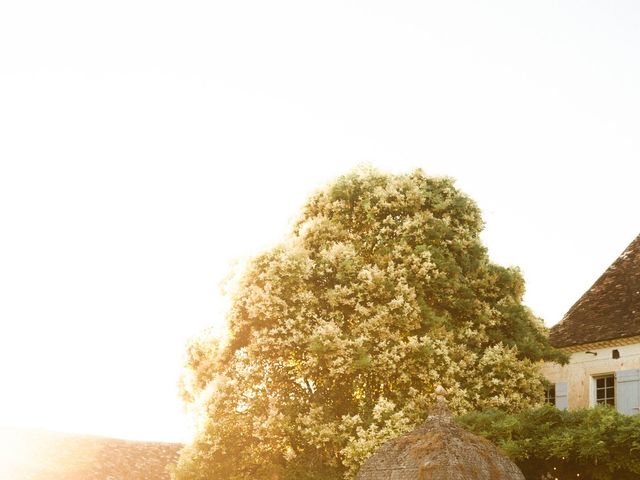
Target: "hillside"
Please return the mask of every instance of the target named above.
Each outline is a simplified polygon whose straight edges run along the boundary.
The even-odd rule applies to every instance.
[[[169,480],[167,466],[176,462],[182,444],[131,441],[90,436],[56,433],[38,430],[21,429],[0,427],[0,480]]]

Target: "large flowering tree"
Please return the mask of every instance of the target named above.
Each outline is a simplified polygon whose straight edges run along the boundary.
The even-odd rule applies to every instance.
[[[177,479],[247,480],[252,479],[351,479],[365,458],[385,440],[408,430],[424,419],[434,400],[434,386],[442,383],[450,393],[450,407],[457,413],[493,406],[510,412],[538,403],[544,385],[536,364],[542,359],[559,359],[548,345],[543,324],[521,303],[525,285],[519,270],[492,264],[479,237],[483,224],[477,204],[456,189],[450,179],[429,177],[420,171],[405,175],[386,174],[363,168],[341,178],[310,197],[288,237],[281,244],[250,261],[236,291],[228,317],[228,336],[221,340],[202,337],[190,346],[184,386],[186,399],[199,407],[200,430],[193,443],[184,450],[173,476]]]

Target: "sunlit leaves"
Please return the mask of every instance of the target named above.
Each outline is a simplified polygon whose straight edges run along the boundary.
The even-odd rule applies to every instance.
[[[595,408],[575,411],[561,411],[553,407],[545,406],[511,415],[497,410],[489,410],[464,416],[459,420],[469,429],[488,438],[498,445],[517,463],[528,478],[537,480],[541,478],[578,478],[588,480],[632,480],[640,478],[640,456],[637,449],[640,444],[640,416],[626,416],[609,407],[599,406]]]
[[[492,264],[479,238],[483,224],[478,207],[446,178],[431,178],[418,171],[405,175],[387,175],[366,168],[342,177],[310,197],[288,238],[249,263],[233,299],[228,317],[229,335],[221,345],[210,349],[211,359],[206,359],[206,341],[195,342],[188,366],[195,378],[193,391],[203,404],[199,436],[183,458],[176,474],[179,479],[199,478],[200,472],[208,472],[214,478],[237,479],[260,478],[352,478],[361,462],[384,440],[407,430],[426,417],[437,383],[449,389],[451,408],[458,413],[489,405],[512,411],[537,403],[543,387],[535,362],[552,356],[540,321],[520,303],[524,284],[519,272]]]

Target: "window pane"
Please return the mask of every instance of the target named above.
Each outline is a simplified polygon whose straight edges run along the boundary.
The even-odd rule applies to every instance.
[[[555,406],[555,386],[551,386],[545,390],[545,403],[547,403]]]
[[[615,398],[616,394],[615,389],[615,375],[604,375],[599,377],[595,377],[595,400],[596,404],[601,404],[615,407]]]

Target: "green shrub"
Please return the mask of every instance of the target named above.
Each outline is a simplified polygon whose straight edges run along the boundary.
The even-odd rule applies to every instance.
[[[598,407],[590,409],[570,411],[561,411],[548,405],[537,408],[526,410],[516,414],[508,414],[494,409],[459,417],[458,421],[467,429],[492,441],[517,463],[528,480],[538,480],[542,478],[598,480],[636,480],[640,478],[640,415],[626,416],[609,407]]]

